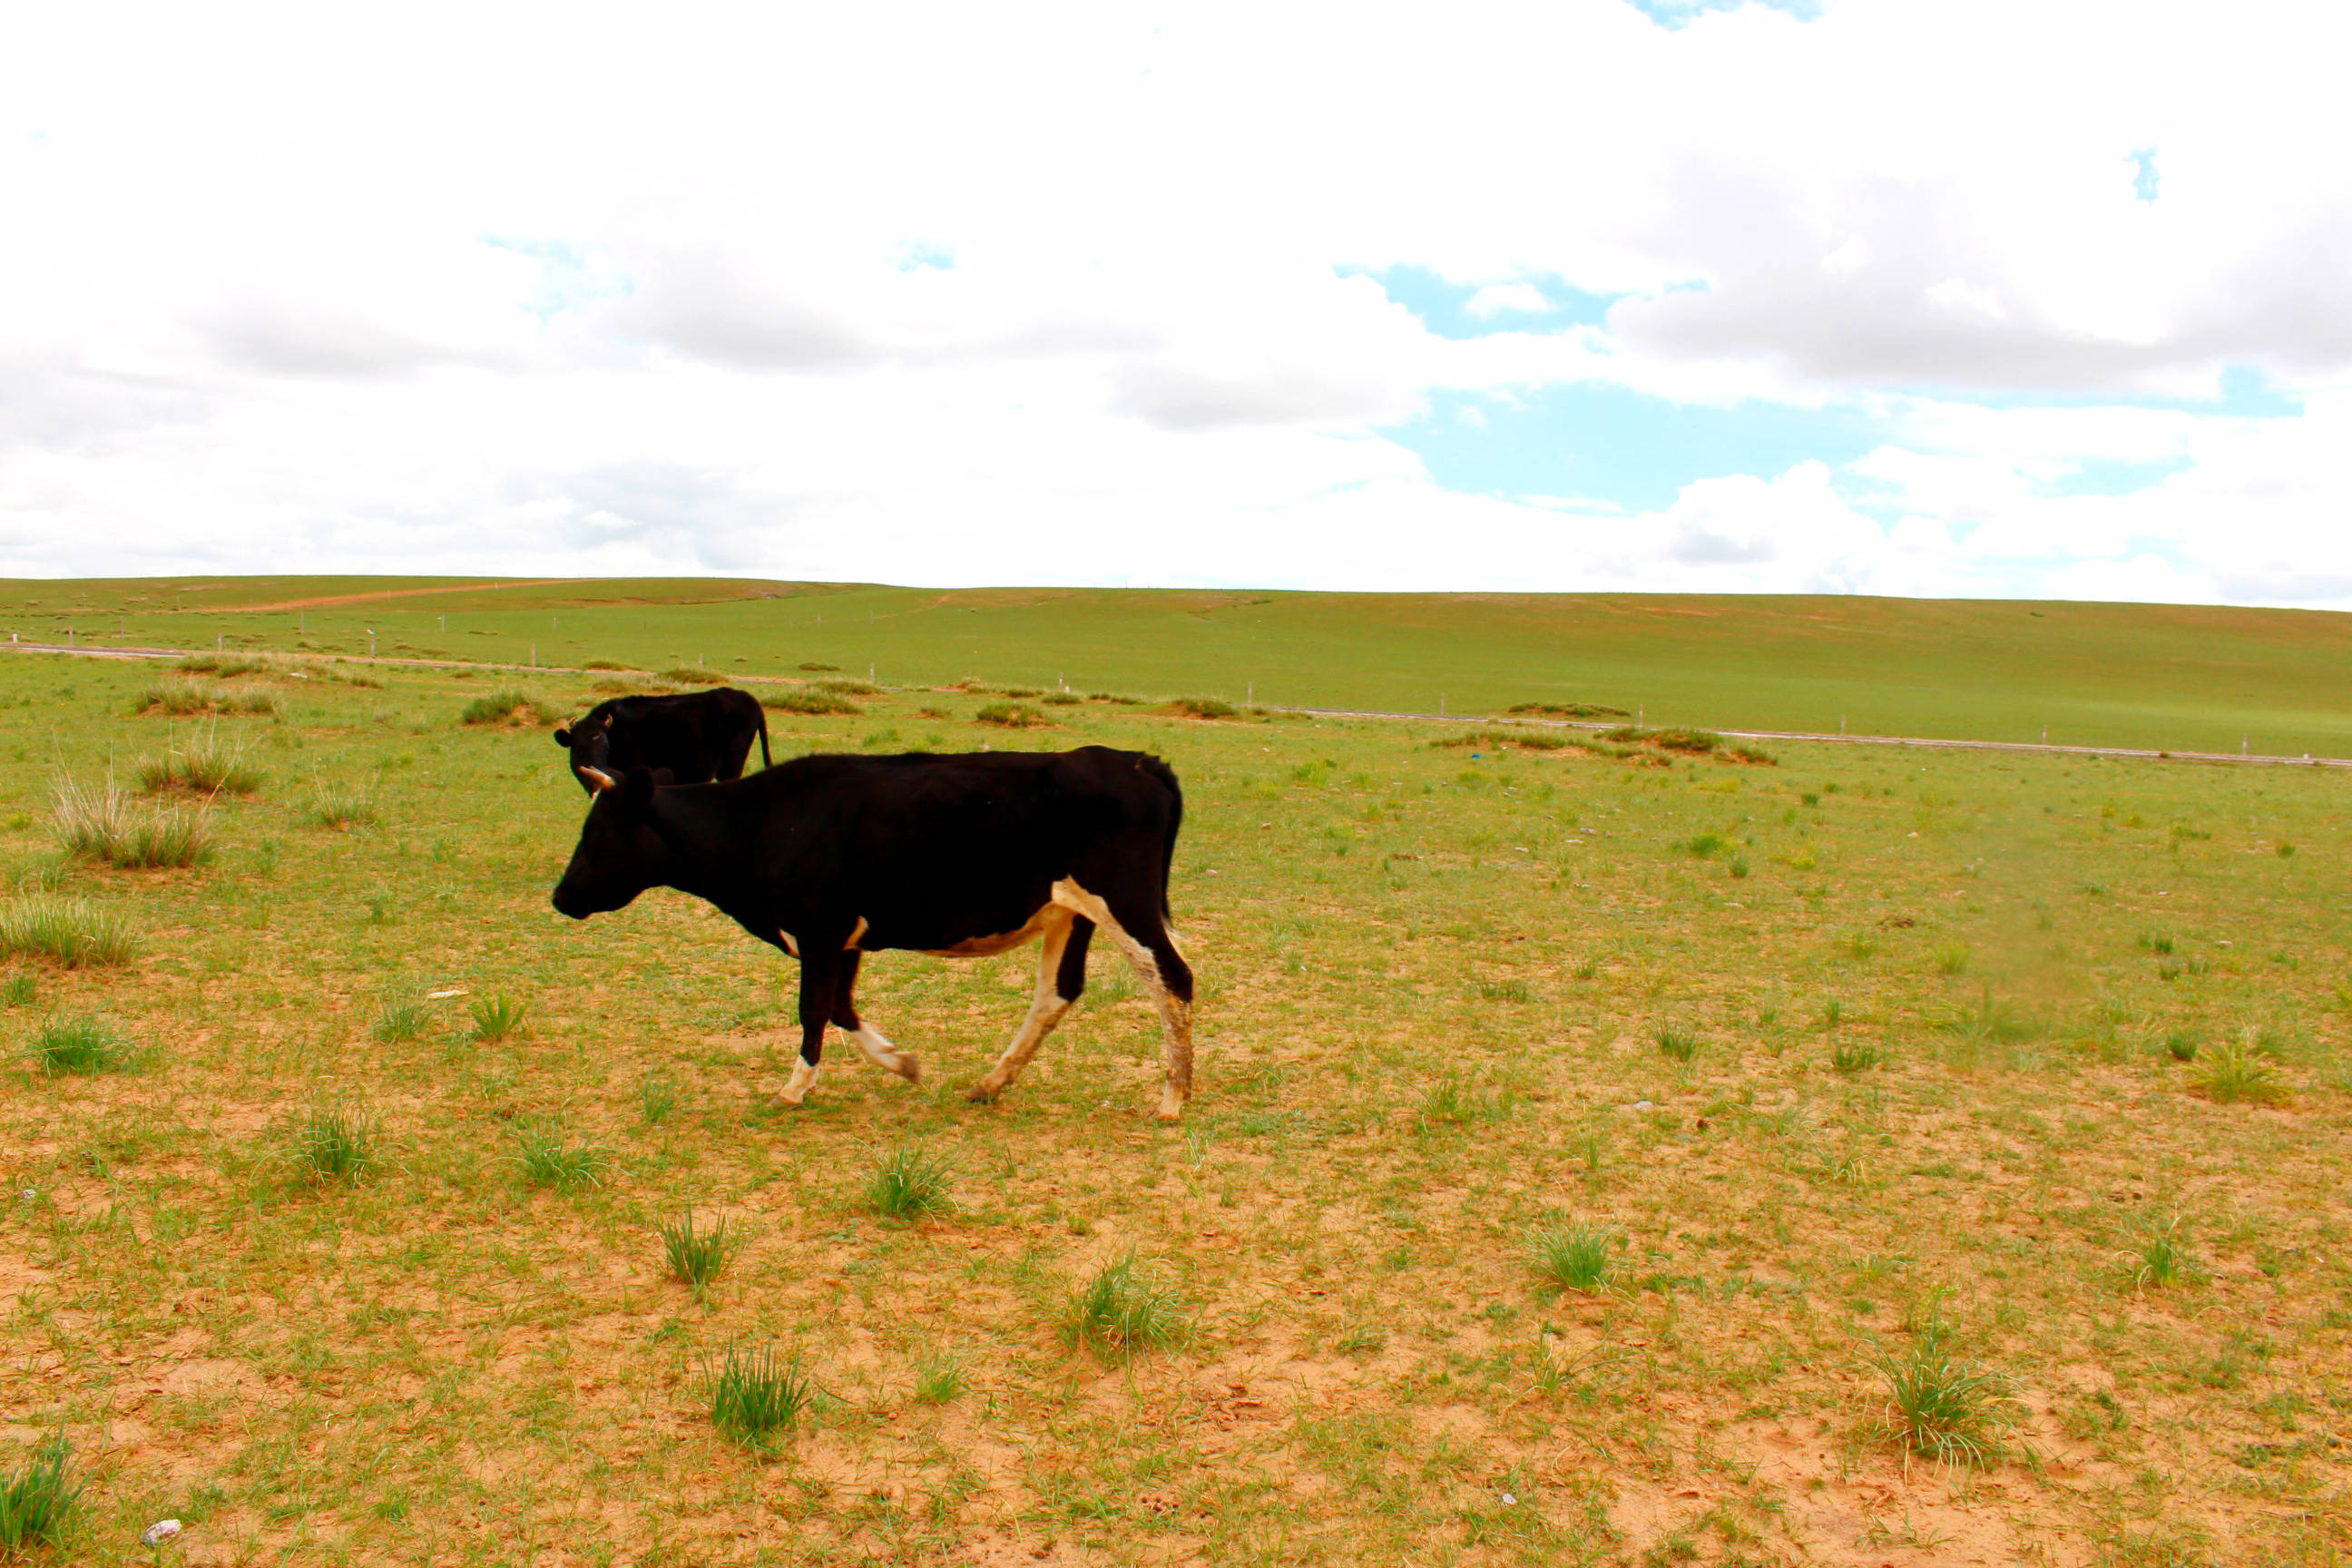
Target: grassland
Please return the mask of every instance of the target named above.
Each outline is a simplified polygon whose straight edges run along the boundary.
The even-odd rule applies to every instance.
[[[1530,700],[1617,706],[1657,724],[1892,734],[2200,751],[2352,756],[2352,616],[2215,607],[1750,596],[1368,595],[1046,589],[939,590],[721,580],[604,581],[507,585],[435,579],[289,578],[0,583],[0,627],[26,640],[435,658],[574,667],[600,659],[656,670],[698,664],[724,673],[794,672],[807,663],[914,685],[972,678],[1040,687],[1183,692],[1296,706],[1483,714]]]
[[[780,750],[1128,744],[1167,755],[1189,792],[1173,903],[1201,979],[1202,1091],[1181,1127],[1148,1121],[1160,1043],[1147,1000],[1098,955],[1090,993],[1001,1106],[961,1100],[1020,1016],[1030,960],[870,962],[863,1010],[927,1064],[915,1089],[834,1050],[808,1110],[761,1110],[792,1051],[789,964],[675,894],[576,926],[546,904],[583,807],[527,701],[504,723],[459,722],[498,677],[324,663],[203,677],[252,698],[173,719],[145,668],[31,655],[0,662],[0,928],[35,950],[1,966],[0,1480],[61,1433],[84,1490],[47,1562],[151,1563],[138,1531],[168,1514],[187,1526],[163,1559],[197,1563],[2336,1563],[2352,1552],[2352,1062],[2343,780],[2316,771],[1775,746],[1778,765],[1449,745],[1459,727],[1242,716],[1208,723],[1143,705],[914,689],[854,699],[858,713],[773,717]],[[207,855],[184,867],[127,868],[58,847],[58,784],[135,785],[142,760],[202,752],[253,787],[141,797],[205,814]],[[36,935],[101,917],[129,927],[127,963]],[[589,677],[519,682],[556,711],[597,695]],[[1011,700],[1054,727],[1002,730],[973,716]]]

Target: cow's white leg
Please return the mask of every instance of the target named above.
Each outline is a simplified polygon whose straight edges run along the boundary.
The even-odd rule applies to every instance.
[[[796,1108],[803,1104],[807,1094],[816,1082],[821,1069],[818,1066],[803,1059],[796,1058],[785,1087],[776,1098],[782,1103]]]
[[[1112,913],[1107,901],[1067,877],[1053,885],[1052,894],[1055,903],[1085,916],[1109,935],[1152,993],[1164,1026],[1164,1086],[1154,1117],[1164,1123],[1178,1121],[1191,1094],[1192,1075],[1192,1003],[1171,989],[1159,960],[1146,944],[1137,940]],[[1171,931],[1161,931],[1179,971],[1185,969]]]
[[[992,1100],[1017,1079],[1047,1035],[1066,1013],[1072,1003],[1059,994],[1056,977],[1075,923],[1066,907],[1053,908],[1043,928],[1040,966],[1030,1008],[1011,1043],[990,1071],[967,1092],[970,1099],[980,1101]]]
[[[920,1082],[920,1068],[918,1058],[912,1053],[902,1050],[869,1025],[861,1023],[850,1032],[855,1042],[867,1060],[912,1082]]]

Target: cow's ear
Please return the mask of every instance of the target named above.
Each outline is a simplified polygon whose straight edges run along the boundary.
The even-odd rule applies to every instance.
[[[553,741],[560,746],[569,748],[572,739],[572,732],[568,728],[559,727],[553,732]]]

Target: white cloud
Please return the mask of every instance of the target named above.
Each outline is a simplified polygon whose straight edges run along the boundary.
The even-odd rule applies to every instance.
[[[2352,145],[2337,126],[2338,19],[2319,7],[2221,13],[1990,0],[1831,0],[1811,22],[1752,5],[1662,28],[1618,0],[1457,6],[1444,26],[1349,5],[982,12],[966,7],[407,7],[375,18],[330,8],[45,7],[17,23],[0,63],[0,572],[341,569],[711,571],[954,581],[1257,581],[1366,586],[1756,586],[2013,593],[2088,582],[2305,603],[2352,600],[2339,461],[2352,363]],[[1853,471],[1707,476],[1666,509],[1600,518],[1446,490],[1378,434],[1441,389],[1500,393],[1593,378],[1677,401],[1863,405],[1887,441]],[[1954,388],[2202,394],[2235,362],[2314,394],[2305,419],[2259,422],[2138,408],[1993,408]],[[1515,329],[1461,342],[1435,338],[1360,270],[1425,267],[1467,287],[1470,315]],[[1624,299],[1605,327],[1560,328],[1538,278]],[[2094,462],[2175,469],[2125,497],[2066,493]],[[2161,157],[2160,199],[2137,199],[2132,151]]]

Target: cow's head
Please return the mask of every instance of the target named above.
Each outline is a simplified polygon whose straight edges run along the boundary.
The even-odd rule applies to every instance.
[[[572,727],[560,727],[553,731],[554,742],[571,752],[573,772],[583,788],[593,795],[606,786],[596,783],[596,775],[614,778],[610,762],[612,718],[610,712],[594,711]]]
[[[632,768],[619,777],[593,766],[575,764],[575,770],[594,796],[573,854],[551,897],[555,909],[573,919],[620,910],[648,888],[665,882],[668,870],[669,851],[651,819],[656,788],[667,782],[667,773]]]

